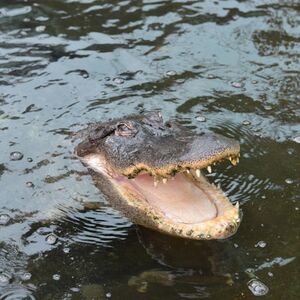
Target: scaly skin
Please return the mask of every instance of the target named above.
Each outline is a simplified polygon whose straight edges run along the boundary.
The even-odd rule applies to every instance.
[[[216,239],[225,238],[235,233],[240,223],[240,218],[238,205],[233,206],[220,189],[209,183],[200,173],[199,169],[207,168],[211,172],[211,166],[220,161],[228,159],[235,165],[238,161],[240,147],[238,141],[212,133],[201,135],[192,134],[182,127],[169,123],[164,124],[160,115],[156,113],[150,115],[140,116],[130,116],[123,119],[114,120],[106,123],[99,123],[91,125],[85,130],[78,134],[86,139],[77,146],[76,153],[83,163],[95,171],[93,177],[96,184],[107,196],[112,204],[116,208],[135,223],[171,235],[191,239]],[[214,219],[196,223],[183,223],[169,217],[162,211],[151,204],[147,199],[147,195],[142,194],[132,179],[144,173],[150,174],[154,179],[154,186],[162,179],[164,183],[178,173],[184,173],[185,178],[201,189],[214,204],[218,213]]]

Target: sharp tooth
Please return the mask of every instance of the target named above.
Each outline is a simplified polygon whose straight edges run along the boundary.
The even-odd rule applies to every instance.
[[[236,160],[237,163],[239,163],[239,157],[237,157]]]
[[[209,173],[212,173],[212,168],[213,167],[209,166],[208,165],[207,170]]]
[[[234,164],[234,167],[237,163],[237,158],[229,157],[229,159],[233,166]]]
[[[221,185],[219,181],[217,184],[217,186],[220,190],[221,189]]]
[[[163,178],[163,180],[162,180],[165,185],[167,182],[167,178]]]
[[[190,171],[188,170],[185,171],[189,174],[190,174]]]
[[[154,180],[154,187],[157,187],[158,185],[158,181]]]
[[[196,169],[196,173],[197,177],[200,177],[201,174],[200,169]]]
[[[239,208],[239,202],[236,202],[235,206],[238,210]]]

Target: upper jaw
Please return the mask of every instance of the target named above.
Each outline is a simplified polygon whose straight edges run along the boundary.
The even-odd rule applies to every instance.
[[[222,161],[228,159],[234,166],[238,164],[240,155],[238,150],[234,152],[222,153],[221,155],[217,155],[209,158],[205,160],[191,161],[186,161],[175,163],[165,164],[167,165],[155,166],[151,165],[142,162],[134,165],[129,166],[123,169],[117,171],[128,178],[134,178],[142,172],[150,174],[155,178],[159,180],[160,179],[169,178],[173,176],[179,172],[188,172],[195,170],[197,175],[200,169],[207,169],[208,173],[212,173],[213,166]]]
[[[77,156],[82,160],[88,155],[101,155],[115,172],[130,178],[133,178],[141,172],[146,172],[157,178],[167,178],[178,172],[208,168],[209,172],[214,164],[225,159],[229,159],[234,165],[238,163],[240,148],[239,143],[233,139],[227,138],[217,134],[209,134],[211,133],[193,137],[189,136],[166,138],[152,137],[132,143],[126,140],[116,142],[115,137],[107,137],[103,143],[95,144],[87,140],[82,142],[77,146],[76,151]]]

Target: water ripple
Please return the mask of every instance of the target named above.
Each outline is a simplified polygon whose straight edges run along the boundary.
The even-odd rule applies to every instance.
[[[76,242],[84,243],[88,244],[109,245],[110,242],[116,239],[125,239],[127,236],[127,229],[133,225],[130,222],[110,207],[104,207],[94,211],[90,211],[86,212],[74,211],[71,215],[71,213],[64,217],[65,221],[69,222],[73,229],[76,233],[72,235],[72,240]]]
[[[10,300],[23,299],[29,300],[33,300],[37,299],[33,296],[31,291],[25,288],[17,287],[12,287],[6,291],[3,292],[0,297],[0,300]]]

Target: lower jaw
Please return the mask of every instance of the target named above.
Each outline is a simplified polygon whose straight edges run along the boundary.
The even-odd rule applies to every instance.
[[[214,202],[217,207],[222,207],[223,211],[214,218],[213,219],[197,223],[183,223],[168,217],[159,209],[155,208],[150,204],[142,193],[135,188],[133,186],[128,179],[117,180],[112,178],[111,181],[118,192],[122,200],[115,203],[115,207],[119,210],[132,221],[137,224],[173,236],[189,239],[200,240],[223,239],[231,236],[237,231],[240,221],[239,207],[232,205],[219,189],[213,186],[209,187],[216,192]],[[202,184],[209,184],[207,181]]]

